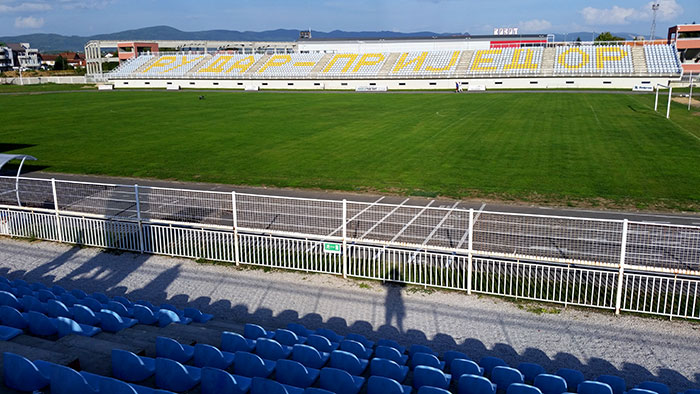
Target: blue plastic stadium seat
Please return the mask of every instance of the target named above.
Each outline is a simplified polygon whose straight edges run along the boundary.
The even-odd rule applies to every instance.
[[[390,378],[379,376],[370,376],[368,380],[367,390],[367,394],[410,394],[412,391],[412,387],[402,385],[395,380]]]
[[[417,353],[423,353],[432,354],[438,357],[439,355],[430,348],[426,346],[422,345],[414,344],[410,346],[409,351],[409,355],[411,358]]]
[[[401,365],[405,365],[408,359],[408,355],[404,355],[397,349],[393,347],[378,345],[375,350],[375,357],[386,358],[384,359],[389,359],[396,362]]]
[[[194,347],[194,365],[201,368],[204,367],[210,367],[222,369],[227,369],[234,362],[235,354],[228,352],[224,352],[213,346],[204,344],[196,344]]]
[[[304,389],[291,386],[285,385],[276,381],[258,377],[252,378],[251,390],[251,394],[304,394]]]
[[[58,300],[54,299],[50,299],[46,302],[47,310],[47,315],[51,317],[63,317],[72,318],[73,314],[69,308],[65,304]]]
[[[333,330],[321,328],[315,331],[315,335],[320,335],[327,338],[330,342],[335,342],[339,343],[346,338],[336,333]]]
[[[354,340],[346,339],[340,342],[339,349],[345,351],[355,354],[359,358],[364,359],[368,359],[372,357],[373,351],[371,348],[367,349],[363,344]]]
[[[557,394],[566,393],[568,388],[567,383],[563,377],[557,375],[547,374],[541,374],[536,376],[534,382],[534,386],[540,389],[543,394]]]
[[[337,394],[357,394],[364,383],[364,378],[358,376],[354,376],[345,371],[340,369],[327,367],[322,369],[321,368],[319,384],[321,388],[328,390]]]
[[[483,376],[484,372],[484,368],[481,367],[473,361],[464,359],[454,359],[452,362],[451,373],[457,381],[462,375],[468,374],[473,375]]]
[[[275,369],[276,365],[275,361],[262,359],[257,355],[248,352],[239,351],[235,352],[234,371],[235,374],[247,377],[260,377],[267,378]]]
[[[569,392],[575,392],[579,384],[585,380],[583,373],[577,370],[573,369],[565,368],[560,368],[555,374],[563,377],[567,384],[567,389],[568,387]]]
[[[26,296],[34,296],[35,292],[30,288],[25,286],[17,286],[12,293],[17,297],[20,298]]]
[[[627,391],[627,394],[658,394],[654,391],[645,389],[638,388],[634,388]]]
[[[4,276],[0,276],[0,284],[2,284],[11,285],[11,281],[5,277]]]
[[[617,376],[609,375],[600,375],[596,380],[600,382],[605,383],[609,385],[613,391],[613,394],[624,394],[627,388],[626,381],[622,378]]]
[[[107,309],[101,309],[97,315],[100,320],[100,326],[105,332],[115,333],[119,332],[124,329],[134,326],[138,320],[122,317],[117,313]]]
[[[99,317],[89,308],[83,305],[77,304],[70,309],[73,314],[73,319],[79,323],[84,324],[93,325],[93,326],[103,324]]]
[[[256,341],[254,340],[248,339],[237,333],[230,332],[224,331],[221,338],[221,350],[234,353],[238,351],[252,352],[256,346]]]
[[[160,309],[148,301],[144,300],[138,300],[133,303],[136,305],[140,305],[145,306],[155,313],[156,312]]]
[[[354,333],[350,333],[345,336],[346,341],[347,340],[352,340],[361,343],[366,349],[370,349],[374,347],[374,342],[368,339],[364,336],[360,334]]]
[[[176,323],[181,324],[188,324],[192,322],[193,320],[185,315],[184,311],[182,311],[178,309],[174,306],[170,304],[165,303],[161,303],[159,311],[169,311],[173,312],[177,314],[180,320]]]
[[[264,359],[272,360],[275,361],[280,359],[284,359],[290,356],[292,350],[291,346],[282,345],[274,339],[262,338],[258,338],[256,344],[255,353]]]
[[[332,342],[325,337],[318,335],[313,334],[308,337],[305,344],[313,347],[320,351],[329,353],[339,348],[339,342]]]
[[[524,376],[518,369],[502,366],[498,366],[493,369],[490,380],[497,385],[497,390],[501,390],[503,391],[507,390],[510,385],[516,383],[524,383]]]
[[[297,334],[290,330],[284,329],[277,329],[275,332],[275,338],[280,344],[288,346],[293,346],[297,344],[302,344],[306,342],[306,337],[302,337],[297,335]]]
[[[209,367],[204,367],[201,371],[201,394],[245,394],[251,389],[251,379],[246,377],[231,374],[223,370]]]
[[[246,338],[256,340],[260,338],[274,338],[274,331],[267,331],[259,325],[249,323],[245,324],[243,336]]]
[[[304,390],[304,394],[336,394],[332,392],[331,391],[320,388],[314,387],[309,387]]]
[[[342,350],[336,350],[331,353],[330,358],[330,367],[344,370],[348,372],[352,375],[358,376],[363,374],[368,365],[368,360],[359,358],[353,354]]]
[[[94,292],[89,296],[97,300],[101,303],[103,304],[107,304],[111,301],[109,297],[108,298],[105,294],[98,292]]]
[[[536,376],[540,374],[546,373],[544,368],[538,364],[534,363],[528,363],[524,362],[519,364],[517,368],[524,376],[524,381],[529,384],[533,383]]]
[[[173,394],[170,391],[154,389],[125,382],[113,378],[91,374],[83,371],[81,375],[93,386],[97,385],[100,394]]]
[[[509,385],[506,391],[506,394],[542,394],[540,390],[536,387],[521,383],[514,383]]]
[[[69,292],[75,297],[82,300],[83,299],[87,297],[88,297],[87,293],[79,289],[74,289]]]
[[[192,319],[193,322],[200,323],[205,323],[211,320],[214,316],[214,315],[201,312],[201,311],[195,308],[184,308],[183,312],[185,317]]]
[[[286,385],[289,385],[302,388],[306,388],[314,384],[314,383],[318,378],[321,370],[306,367],[301,363],[291,360],[279,360],[276,365],[276,371],[275,380]]]
[[[57,335],[58,331],[56,324],[55,319],[50,318],[41,313],[34,311],[29,311],[25,316],[27,320],[30,332],[34,335],[47,337]]]
[[[69,318],[63,317],[55,318],[54,323],[57,329],[57,333],[59,338],[63,337],[67,335],[79,335],[84,336],[91,337],[101,332],[101,328],[89,325],[77,323],[77,322]]]
[[[95,382],[88,382],[84,376],[80,373],[71,368],[64,366],[55,364],[51,369],[50,382],[52,394],[77,394],[75,393],[86,394],[99,393],[99,386],[90,384]]]
[[[67,293],[67,291],[62,287],[58,285],[53,285],[50,290],[51,290],[54,295],[59,296],[62,294]]]
[[[653,391],[659,394],[670,394],[671,390],[669,390],[668,386],[662,383],[646,381],[646,382],[639,383],[636,388],[641,389],[652,391]]]
[[[577,393],[582,394],[613,394],[612,388],[608,385],[604,383],[595,381],[584,381],[578,385]]]
[[[98,313],[103,309],[105,309],[106,305],[104,305],[97,300],[91,297],[87,296],[87,297],[83,298],[78,301],[78,304],[84,305],[91,309],[91,310],[97,314]]]
[[[196,367],[186,366],[176,361],[160,357],[156,359],[156,385],[160,388],[176,392],[189,390],[198,384],[201,379],[201,369]]]
[[[80,300],[76,297],[70,293],[65,293],[59,294],[59,300],[65,304],[66,306],[71,307],[75,305],[80,303]]]
[[[480,376],[467,374],[460,377],[458,381],[458,394],[496,394],[496,385],[490,382],[487,378]]]
[[[427,366],[420,365],[414,369],[413,378],[413,387],[417,389],[424,385],[447,389],[449,386],[451,378],[451,374],[446,374],[439,369]]]
[[[293,332],[298,336],[303,337],[307,337],[315,333],[314,332],[314,331],[308,329],[304,326],[300,324],[296,323],[291,323],[287,324],[287,329]]]
[[[50,381],[50,371],[52,367],[51,363],[39,361],[34,363],[22,356],[4,351],[3,356],[3,373],[5,385],[10,388],[21,391],[27,391],[31,392],[42,389],[48,385]]]
[[[35,291],[44,290],[48,290],[48,288],[43,283],[37,282],[33,282],[29,284],[30,288],[31,288]]]
[[[165,309],[161,309],[156,311],[158,318],[158,324],[160,327],[164,327],[172,323],[181,324],[185,325],[191,322],[191,318],[184,318],[184,319],[175,312]]]
[[[154,325],[159,322],[158,315],[153,313],[153,311],[147,307],[142,305],[134,304],[132,308],[133,312],[133,317],[137,320],[139,324],[150,325]]]
[[[421,386],[423,387],[419,388],[417,394],[451,394],[451,392],[445,389],[437,388],[438,387],[425,386]]]
[[[8,341],[23,333],[24,332],[20,329],[16,328],[2,325],[0,325],[0,341]]]
[[[116,296],[111,299],[114,301],[116,301],[120,303],[126,307],[130,309],[133,308],[133,307],[135,304],[126,298],[121,296]]]
[[[105,309],[108,309],[113,311],[125,318],[129,318],[133,317],[133,307],[131,310],[129,309],[123,304],[117,301],[108,301],[105,305]]]
[[[420,352],[416,352],[411,357],[411,367],[415,369],[416,366],[423,365],[429,366],[440,370],[444,370],[445,365],[445,361],[441,361],[433,354],[424,353]]]
[[[161,358],[165,358],[177,361],[181,363],[185,363],[193,357],[194,353],[194,347],[192,346],[182,344],[173,339],[159,336],[156,339],[156,357]]]
[[[30,288],[30,286],[28,282],[22,279],[16,279],[10,283],[15,287],[21,286],[23,287]]]
[[[47,314],[48,308],[46,304],[41,302],[38,298],[32,296],[26,295],[28,296],[24,296],[19,300],[23,307],[26,312],[35,311],[43,314]]]
[[[410,369],[406,366],[402,366],[392,360],[380,358],[373,358],[370,363],[370,375],[375,376],[380,376],[390,378],[400,383],[404,382]]]
[[[494,357],[488,356],[489,357],[484,357],[479,361],[479,365],[484,368],[484,372],[485,376],[490,377],[493,369],[497,366],[508,366],[506,362],[498,357]]]
[[[41,289],[37,291],[37,298],[42,302],[47,302],[48,300],[57,299],[57,297],[50,291],[46,289]]]
[[[655,392],[658,394],[670,394],[670,390],[668,386],[662,383],[655,382],[651,381],[645,381],[636,386],[636,388],[643,389]]]
[[[691,389],[687,390],[683,393],[681,394],[700,394],[700,389]]]
[[[24,330],[28,327],[28,323],[26,315],[22,313],[18,310],[13,307],[5,305],[1,305],[0,308],[0,324],[11,327]]]
[[[14,294],[14,290],[10,285],[3,283],[0,282],[0,291],[3,291]]]
[[[298,344],[293,346],[292,359],[301,363],[307,367],[318,369],[322,368],[328,361],[330,357],[330,353],[324,352],[320,352],[316,349],[312,347],[307,345]]]
[[[119,349],[113,349],[111,353],[112,371],[112,375],[117,378],[129,382],[140,382],[152,376],[155,372],[155,359],[152,358],[139,356],[131,352]]]
[[[404,354],[406,350],[406,348],[402,346],[397,342],[393,340],[387,339],[381,339],[377,341],[377,346],[382,346],[391,347],[399,351],[400,354]]]
[[[456,359],[460,359],[471,360],[465,353],[457,351],[451,350],[444,352],[444,356],[443,358],[445,362],[446,367],[451,368],[452,361]]]

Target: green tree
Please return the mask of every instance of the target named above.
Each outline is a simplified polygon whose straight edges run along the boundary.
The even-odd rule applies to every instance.
[[[59,55],[56,59],[53,68],[53,70],[64,70],[68,69],[68,64],[66,59]]]
[[[608,32],[604,32],[600,34],[595,38],[596,43],[597,42],[601,42],[618,41],[625,41],[625,39],[621,37],[615,36],[612,33]]]

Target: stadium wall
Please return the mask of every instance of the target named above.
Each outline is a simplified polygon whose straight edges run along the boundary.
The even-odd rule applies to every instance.
[[[658,84],[669,84],[669,77],[661,77],[637,76],[635,77],[578,77],[480,78],[444,79],[333,79],[326,80],[318,79],[295,80],[291,79],[251,79],[247,80],[243,79],[228,80],[222,79],[125,79],[111,81],[115,88],[139,88],[224,89],[242,89],[251,88],[263,90],[270,89],[278,90],[282,89],[291,90],[355,90],[362,87],[381,88],[385,87],[389,90],[444,90],[455,89],[456,82],[460,83],[465,91],[472,87],[481,86],[488,90],[493,89],[560,89],[564,88],[589,89],[632,89],[636,86],[650,86],[654,87]]]

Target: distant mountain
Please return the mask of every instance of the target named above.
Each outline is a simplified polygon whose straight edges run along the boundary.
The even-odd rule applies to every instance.
[[[281,29],[256,32],[251,31],[213,30],[193,32],[185,32],[169,26],[156,26],[139,29],[129,30],[120,32],[83,37],[79,36],[66,36],[55,34],[34,34],[6,37],[0,37],[0,42],[29,42],[33,48],[37,48],[42,52],[82,51],[86,43],[91,40],[198,40],[221,41],[295,41],[299,36],[299,30]],[[353,38],[358,39],[376,37],[394,38],[405,37],[434,36],[449,36],[462,33],[437,33],[425,31],[421,32],[404,33],[387,31],[370,31],[352,32],[336,30],[329,32],[312,31],[312,38]]]

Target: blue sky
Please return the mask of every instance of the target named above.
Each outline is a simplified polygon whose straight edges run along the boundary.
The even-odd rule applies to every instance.
[[[188,31],[217,29],[238,30],[265,30],[281,28],[300,29],[310,28],[321,31],[340,30],[387,30],[407,32],[428,30],[438,32],[468,32],[472,34],[491,34],[493,27],[519,27],[522,32],[553,33],[564,33],[576,31],[611,31],[649,34],[651,22],[651,2],[634,0],[338,0],[139,0],[0,0],[0,36],[15,35],[41,32],[69,35],[91,35],[157,25],[167,25]],[[700,22],[700,0],[656,0],[661,3],[658,19],[657,35],[665,35],[668,26],[680,23]]]

